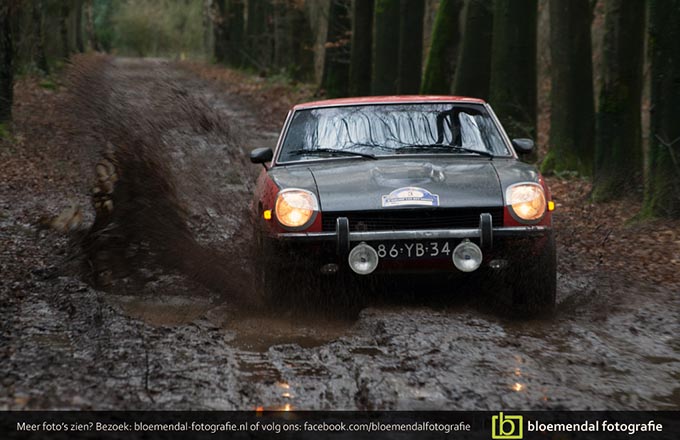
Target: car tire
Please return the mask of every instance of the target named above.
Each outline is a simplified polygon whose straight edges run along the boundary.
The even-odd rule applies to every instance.
[[[517,263],[517,269],[513,271],[511,286],[512,292],[512,316],[523,318],[533,318],[548,315],[555,311],[556,299],[556,251],[554,238],[551,233],[540,254],[527,256]]]

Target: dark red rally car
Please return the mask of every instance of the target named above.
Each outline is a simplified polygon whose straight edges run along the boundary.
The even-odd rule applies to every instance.
[[[502,281],[504,299],[516,312],[531,315],[551,310],[555,303],[556,265],[551,213],[554,206],[546,183],[535,167],[518,160],[518,155],[531,152],[534,142],[528,139],[509,139],[490,106],[482,100],[455,96],[392,96],[327,100],[297,105],[289,112],[275,150],[261,148],[251,151],[251,162],[266,165],[258,179],[253,209],[258,227],[257,243],[260,254],[268,256],[261,269],[264,289],[272,300],[293,300],[299,286],[317,278],[324,283],[317,295],[342,295],[348,281],[400,275],[438,277],[451,283],[452,289],[464,277],[476,276],[484,289],[485,281]]]

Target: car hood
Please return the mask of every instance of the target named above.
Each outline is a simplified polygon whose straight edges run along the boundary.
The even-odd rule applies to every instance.
[[[429,207],[434,206],[445,207],[487,207],[503,205],[503,196],[498,176],[492,162],[484,158],[438,157],[434,159],[407,158],[371,160],[341,160],[307,165],[308,169],[315,181],[322,211],[342,211]],[[404,197],[415,194],[415,198]]]

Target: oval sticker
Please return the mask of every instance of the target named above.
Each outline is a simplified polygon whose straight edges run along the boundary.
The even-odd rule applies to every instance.
[[[382,196],[382,207],[405,206],[409,205],[422,206],[439,206],[439,196],[425,189],[416,187],[406,187],[393,190],[390,194]]]

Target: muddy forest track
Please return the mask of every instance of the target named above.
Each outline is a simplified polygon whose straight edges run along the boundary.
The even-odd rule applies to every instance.
[[[213,250],[233,271],[221,290],[216,284],[226,278],[206,279],[179,264],[174,271],[160,268],[143,258],[134,276],[115,275],[105,286],[93,287],[92,277],[73,261],[65,265],[74,239],[50,233],[37,233],[27,220],[38,208],[18,201],[28,199],[20,187],[3,187],[0,233],[3,243],[2,323],[0,345],[0,408],[165,409],[483,409],[680,409],[680,298],[675,291],[612,273],[558,273],[558,310],[555,317],[540,321],[522,322],[499,317],[473,298],[457,297],[433,302],[425,295],[407,291],[375,302],[351,319],[311,319],[264,312],[249,302],[248,264],[244,244],[249,224],[243,220],[255,169],[243,160],[246,149],[274,144],[277,133],[271,123],[260,121],[247,100],[219,92],[217,86],[194,77],[189,71],[163,60],[114,59],[86,72],[80,95],[92,95],[87,124],[92,133],[73,133],[73,142],[85,145],[74,152],[77,160],[91,171],[107,143],[133,145],[136,138],[155,138],[153,154],[159,154],[197,248]],[[76,199],[86,206],[91,176],[74,180]],[[44,205],[54,213],[65,200],[46,191]],[[200,266],[217,267],[221,262],[207,259]],[[98,81],[111,87],[102,94]],[[84,221],[92,223],[94,215],[88,211]],[[32,255],[10,262],[12,255]]]

